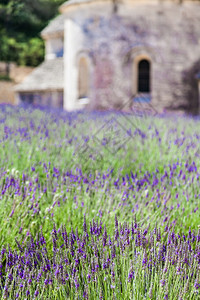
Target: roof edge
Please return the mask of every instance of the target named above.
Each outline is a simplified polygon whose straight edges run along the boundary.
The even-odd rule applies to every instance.
[[[29,89],[24,89],[24,90],[17,87],[18,86],[17,84],[14,88],[14,92],[17,93],[34,93],[32,92],[36,93],[39,92],[37,93],[42,92],[47,92],[62,91],[60,92],[64,91],[64,88],[50,88],[32,89],[33,90]]]
[[[65,13],[67,12],[68,8],[74,7],[78,6],[76,7],[83,5],[93,3],[95,2],[95,4],[98,2],[111,2],[111,0],[70,0],[68,1],[63,3],[59,8],[60,13],[64,14]]]
[[[41,37],[45,40],[49,38],[53,38],[62,37],[64,36],[64,32],[63,30],[59,30],[52,32],[50,32],[46,33],[43,29],[40,34]]]
[[[71,0],[64,2],[59,8],[59,10],[62,14],[67,12],[69,8],[76,7],[87,4],[96,2],[95,3],[95,4],[98,2],[113,2],[113,0]],[[177,4],[182,5],[185,3],[195,3],[199,4],[199,0],[150,0],[122,0],[118,2],[120,3],[124,3],[128,2],[132,4],[141,3],[141,2],[158,3],[165,4],[163,3],[171,2]]]
[[[64,61],[63,57],[56,58],[49,60],[45,60],[38,66],[28,75],[27,75],[21,83],[15,85],[14,90],[16,92],[27,92],[51,90],[63,90],[64,88],[63,82],[62,79],[62,75],[60,81],[61,82],[57,82],[52,85],[50,81],[50,85],[47,78],[44,82],[34,82],[38,80],[38,75],[43,77],[44,79],[43,72],[49,71],[49,66],[53,67],[54,68],[56,64],[57,67],[62,69],[64,62]],[[54,78],[50,78],[50,79],[53,83]],[[48,82],[48,85],[45,83]]]

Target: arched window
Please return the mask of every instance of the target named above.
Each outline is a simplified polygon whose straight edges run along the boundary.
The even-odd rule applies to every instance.
[[[86,58],[85,57],[81,57],[79,60],[78,71],[78,99],[84,98],[88,98],[89,80],[89,76],[88,63]]]
[[[137,91],[138,89],[138,93],[150,93],[150,62],[148,60],[144,59],[142,60],[140,60],[138,64],[138,86]]]

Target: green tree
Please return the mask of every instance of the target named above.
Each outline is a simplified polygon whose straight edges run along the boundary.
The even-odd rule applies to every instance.
[[[65,0],[21,0],[23,1],[15,0],[1,0],[0,7],[0,60],[8,62],[13,61],[19,64],[34,66],[38,65],[44,59],[44,43],[41,38],[40,35],[41,30],[48,24],[49,20],[56,16],[58,13],[58,8]]]

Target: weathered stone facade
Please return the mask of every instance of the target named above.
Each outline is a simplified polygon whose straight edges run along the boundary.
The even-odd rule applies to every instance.
[[[167,0],[120,0],[116,1],[106,0],[71,0],[61,6],[62,15],[58,17],[62,22],[63,26],[56,20],[47,27],[43,34],[49,46],[49,39],[57,38],[63,34],[64,50],[64,98],[63,105],[66,110],[73,110],[87,108],[91,109],[128,108],[139,99],[141,94],[145,96],[143,99],[150,102],[158,110],[183,110],[194,113],[199,113],[198,81],[196,75],[200,69],[200,2],[185,0],[181,1]],[[51,59],[53,46],[46,55],[47,59]],[[53,30],[53,24],[56,24],[57,31]]]

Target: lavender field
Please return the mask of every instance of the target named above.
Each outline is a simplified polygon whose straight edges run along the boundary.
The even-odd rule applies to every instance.
[[[183,118],[160,116],[143,118],[139,116],[123,115],[119,113],[73,113],[17,107],[0,106],[0,245],[0,299],[110,299],[114,300],[173,299],[200,299],[200,220],[199,216],[200,182],[200,121],[188,117]],[[112,122],[113,131],[105,127]]]

